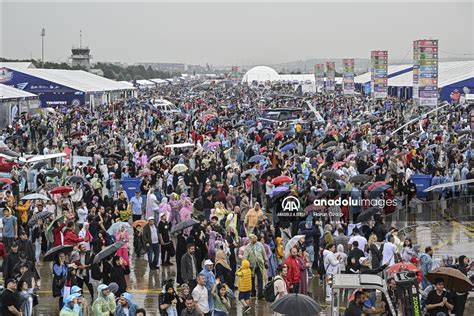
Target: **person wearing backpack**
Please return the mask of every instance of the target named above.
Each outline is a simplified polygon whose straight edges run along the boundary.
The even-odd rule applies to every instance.
[[[286,265],[282,264],[278,267],[277,271],[278,275],[273,279],[273,301],[269,300],[272,298],[267,298],[267,291],[265,291],[265,298],[268,302],[272,302],[282,298],[284,296],[288,294],[287,286],[286,283],[285,279],[287,274],[288,269]],[[274,312],[274,316],[281,316],[283,315],[276,312]]]

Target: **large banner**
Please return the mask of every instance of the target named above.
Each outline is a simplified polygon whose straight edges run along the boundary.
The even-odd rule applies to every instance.
[[[326,91],[334,91],[335,89],[335,62],[327,62],[326,65],[327,70],[326,71]]]
[[[316,64],[315,67],[315,79],[316,87],[321,88],[325,87],[324,86],[324,64]]]
[[[419,42],[420,41],[416,40],[413,43],[413,62],[414,60],[413,67],[413,89],[412,98],[417,102],[418,102],[419,94],[419,66]]]
[[[418,90],[419,104],[423,106],[436,106],[438,102],[438,40],[418,40],[418,61],[419,65],[418,84]]]
[[[371,69],[372,73],[371,77],[373,98],[377,99],[382,99],[387,97],[388,87],[388,51],[371,51]]]
[[[353,95],[354,93],[355,88],[354,81],[354,59],[343,59],[343,91],[344,95]]]

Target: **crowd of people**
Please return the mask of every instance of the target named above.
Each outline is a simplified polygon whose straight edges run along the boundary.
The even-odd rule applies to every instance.
[[[134,258],[146,256],[149,270],[176,269],[176,280],[165,281],[155,309],[162,315],[228,315],[237,304],[245,315],[253,309],[254,300],[276,301],[290,293],[314,296],[313,289],[321,286],[328,302],[332,299],[332,278],[339,273],[386,274],[387,267],[406,261],[420,270],[420,289],[430,289],[424,305],[430,315],[453,312],[462,316],[468,293],[455,293],[445,300],[442,279],[431,285],[426,276],[435,266],[431,248],[421,249],[389,223],[392,212],[405,212],[417,189],[410,177],[415,174],[432,174],[432,185],[474,178],[474,170],[471,165],[470,129],[467,106],[454,104],[431,116],[422,116],[422,109],[407,101],[392,99],[376,102],[365,96],[344,97],[338,94],[319,94],[304,97],[287,95],[292,89],[284,86],[263,89],[241,85],[231,87],[215,85],[208,90],[195,91],[186,85],[173,85],[140,93],[140,98],[115,103],[92,111],[86,107],[46,110],[38,115],[23,114],[2,133],[3,146],[22,155],[64,153],[66,157],[48,160],[40,164],[15,164],[9,173],[10,183],[4,183],[1,198],[3,206],[2,229],[4,291],[2,295],[2,315],[32,315],[40,297],[36,294],[42,286],[38,270],[41,260],[52,261],[52,295],[57,298],[61,315],[145,315],[146,311],[133,302],[128,274],[134,269]],[[387,304],[378,303],[374,293],[362,290],[353,293],[345,315],[365,315],[390,311]],[[262,119],[267,108],[299,107],[297,120],[277,122]],[[472,186],[462,185],[438,189],[429,197],[435,201],[472,193]],[[342,200],[398,202],[373,204],[361,202],[354,206],[315,207],[315,200],[338,200]],[[305,216],[277,215],[286,208],[281,202],[288,197],[297,199]],[[178,111],[164,111],[154,107],[152,102],[163,95],[177,105]],[[467,275],[471,267],[469,258],[462,256],[451,264]],[[398,306],[394,278],[387,280],[393,305]],[[325,122],[314,120],[305,102],[312,104]],[[139,186],[131,192],[125,184],[131,178],[140,178]],[[413,116],[421,119],[399,130]],[[111,254],[101,256],[112,245],[118,245]],[[82,291],[86,288],[92,299],[88,301]],[[34,198],[24,198],[33,193],[39,194]]]

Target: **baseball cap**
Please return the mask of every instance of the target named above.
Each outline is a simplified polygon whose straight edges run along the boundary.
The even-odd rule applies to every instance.
[[[70,293],[73,294],[81,294],[82,290],[81,288],[77,286],[72,286],[74,287],[71,287]]]
[[[365,261],[368,260],[368,257],[362,257],[359,259],[359,263],[361,264]]]
[[[148,217],[148,220],[154,220],[154,218],[155,217],[152,216]]]
[[[210,259],[206,259],[208,260],[205,260],[204,265],[213,265],[213,263]]]

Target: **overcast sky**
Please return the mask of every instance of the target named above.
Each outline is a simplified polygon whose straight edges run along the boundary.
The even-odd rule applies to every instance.
[[[205,3],[193,1],[187,3],[106,1],[100,3],[64,1],[0,1],[2,21],[1,32],[1,56],[9,58],[41,58],[41,28],[46,27],[45,48],[45,59],[52,61],[66,61],[72,45],[79,45],[79,30],[82,30],[84,44],[90,45],[93,61],[151,62],[178,62],[198,64],[269,64],[313,58],[369,58],[371,49],[388,49],[390,58],[397,59],[412,58],[411,46],[414,39],[425,38],[439,39],[440,57],[474,57],[474,6],[472,1],[442,3],[438,1],[415,3],[404,1],[398,3],[380,2],[348,3],[338,1],[310,3],[267,2],[261,3],[237,2]]]

